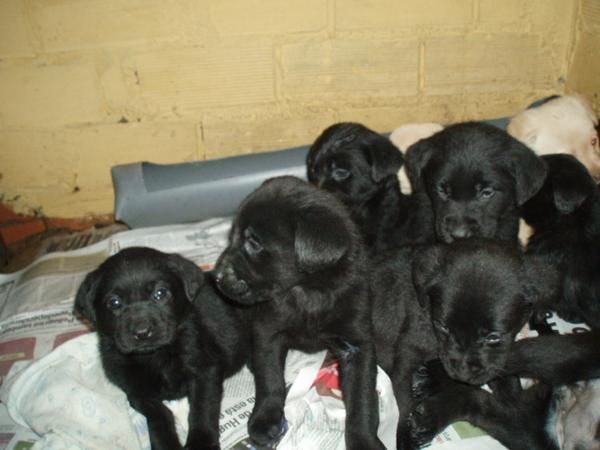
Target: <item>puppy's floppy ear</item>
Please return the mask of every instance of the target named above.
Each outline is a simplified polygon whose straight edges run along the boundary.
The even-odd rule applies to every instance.
[[[404,163],[404,159],[400,150],[388,139],[378,135],[377,137],[377,141],[368,146],[367,149],[371,163],[371,178],[376,182],[378,182],[390,175],[395,175],[400,169]]]
[[[436,146],[432,142],[431,138],[427,138],[419,141],[409,147],[406,152],[406,171],[412,187],[413,191],[421,190],[425,187],[422,182],[422,172],[429,162],[433,154],[436,150]]]
[[[168,266],[176,273],[183,283],[186,296],[190,302],[193,300],[204,284],[205,280],[205,276],[202,270],[193,262],[177,254],[170,254],[168,257]]]
[[[526,254],[522,258],[521,284],[524,297],[528,304],[537,305],[551,305],[560,293],[560,276],[558,270],[547,262],[540,256]]]
[[[96,322],[96,315],[94,305],[94,301],[97,294],[98,286],[102,278],[101,270],[96,270],[87,274],[77,291],[74,303],[74,311],[95,325]]]
[[[296,260],[301,271],[309,273],[313,273],[333,266],[347,253],[350,248],[352,236],[350,232],[340,218],[326,210],[319,210],[303,215],[297,222],[294,245]]]
[[[557,209],[561,214],[567,214],[571,213],[583,203],[597,188],[596,183],[584,165],[571,155],[565,154],[545,155],[543,158],[547,163],[549,170],[547,182],[552,185],[554,202]]]
[[[429,306],[429,290],[437,281],[442,259],[442,249],[440,245],[436,245],[424,249],[414,260],[412,273],[413,283],[415,287],[419,304],[423,307]]]
[[[514,138],[509,136],[511,142],[509,147],[504,156],[508,158],[508,162],[510,170],[515,180],[515,188],[517,204],[521,206],[528,200],[536,194],[542,186],[546,178],[547,172],[547,166],[543,159],[534,153],[531,149]]]

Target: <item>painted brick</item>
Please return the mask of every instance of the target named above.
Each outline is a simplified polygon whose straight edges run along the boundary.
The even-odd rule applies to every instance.
[[[600,2],[597,0],[581,0],[581,17],[582,27],[584,31],[600,31]]]
[[[205,35],[208,15],[203,3],[189,0],[54,0],[30,0],[31,17],[41,44],[47,51],[58,51],[85,48],[119,46],[157,42],[180,41],[195,41],[199,37]]]
[[[425,92],[429,95],[443,95],[465,93],[519,91],[552,87],[559,75],[554,68],[549,53],[541,48],[539,36],[534,35],[498,34],[463,37],[433,38],[426,41],[424,70],[425,84]]]
[[[413,27],[421,25],[465,25],[471,23],[472,19],[473,4],[472,0],[335,0],[335,18],[336,28],[340,30],[369,29],[378,29],[382,28],[395,29],[402,26],[407,27]]]
[[[413,102],[410,105],[363,108],[346,108],[339,111],[339,121],[346,121],[359,122],[376,131],[383,133],[391,132],[402,124],[416,122],[430,122],[438,120],[443,114],[443,108],[439,106]]]
[[[112,165],[141,161],[149,161],[159,163],[171,163],[195,160],[204,156],[199,154],[195,125],[182,123],[156,123],[152,124],[120,124],[48,131],[6,131],[0,133],[0,166],[2,170],[0,181],[0,192],[7,197],[22,196],[17,205],[26,210],[37,207],[39,201],[47,215],[65,217],[79,216],[91,212],[106,213],[112,211],[113,194],[110,173]],[[103,205],[102,209],[96,209],[97,205]]]
[[[274,150],[309,144],[313,142],[323,129],[337,121],[335,112],[323,108],[318,111],[305,111],[293,113],[275,113],[249,114],[239,116],[234,118],[221,116],[216,114],[208,114],[203,121],[203,134],[207,160],[237,154]]]
[[[288,98],[303,98],[318,101],[328,100],[340,101],[374,96],[383,97],[407,96],[416,94],[418,87],[418,42],[414,40],[405,41],[366,39],[339,39],[331,41],[298,43],[282,46],[282,87],[283,95]]]
[[[76,124],[97,121],[102,118],[100,92],[92,65],[85,62],[78,63],[48,64],[40,60],[34,60],[17,66],[6,63],[0,70],[0,124],[7,126],[20,126],[43,127],[67,124]]]
[[[128,70],[135,73],[137,79],[139,96],[149,107],[163,116],[177,116],[196,113],[207,108],[270,102],[274,100],[274,64],[272,47],[269,42],[256,44],[239,42],[233,45],[216,45],[209,48],[199,47],[178,48],[145,53],[134,56],[128,63]]]
[[[591,101],[596,114],[600,116],[600,82],[597,75],[600,70],[600,47],[598,43],[600,40],[600,33],[589,33],[585,32],[580,34],[577,47],[567,80],[569,89],[584,95]]]
[[[218,32],[225,35],[258,34],[287,34],[301,32],[312,32],[324,29],[327,24],[327,2],[319,0],[212,0],[210,7],[210,17]]]
[[[529,0],[523,3],[526,10],[527,18],[534,26],[534,30],[550,35],[556,36],[559,39],[567,41],[572,37],[575,16],[578,9],[577,4],[579,2],[565,1]],[[595,2],[595,0],[590,1]]]
[[[492,0],[479,0],[479,21],[482,23],[496,23],[500,22],[505,23],[513,23],[521,21],[525,7],[523,0],[504,0],[500,1]]]
[[[24,3],[20,0],[4,0],[0,2],[0,58],[5,57],[12,57],[33,56],[33,51],[30,42],[25,13]]]

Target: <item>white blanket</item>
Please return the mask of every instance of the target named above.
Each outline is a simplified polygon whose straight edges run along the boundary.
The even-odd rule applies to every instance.
[[[13,419],[21,425],[30,428],[42,438],[32,448],[49,450],[82,449],[121,449],[125,450],[150,449],[145,418],[131,408],[124,393],[105,378],[97,347],[97,334],[90,333],[69,341],[35,362],[15,366],[7,377],[0,394]],[[318,392],[313,383],[322,370],[329,371],[334,369],[321,369],[326,352],[310,355],[291,351],[286,362],[286,383],[292,383],[286,403],[285,413],[288,423],[288,429],[277,449],[326,448],[336,450],[344,450],[343,436],[345,413],[342,401],[338,398]],[[247,437],[246,422],[253,405],[254,395],[253,378],[248,369],[244,369],[226,382],[221,413],[221,444],[223,449],[231,449]],[[381,422],[379,436],[389,449],[393,447],[398,414],[389,378],[379,369],[377,390],[379,394]],[[188,400],[166,402],[174,413],[180,439],[184,442],[187,431]]]

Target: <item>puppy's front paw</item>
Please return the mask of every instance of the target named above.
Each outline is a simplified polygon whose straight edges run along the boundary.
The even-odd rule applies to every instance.
[[[438,360],[430,361],[418,368],[413,374],[411,388],[413,398],[419,401],[423,400],[440,392],[444,386],[444,381],[448,378],[439,359]]]
[[[213,429],[210,427],[195,427],[189,431],[184,449],[187,450],[220,450],[218,429]]]
[[[356,433],[351,431],[346,431],[346,446],[347,450],[386,450],[386,448],[378,438],[374,435],[370,436]]]
[[[281,408],[271,407],[265,407],[258,410],[255,409],[249,419],[248,428],[250,439],[260,446],[266,445],[278,439],[285,431],[285,420],[283,416],[283,411]]]
[[[220,450],[220,447],[221,448],[219,444],[209,445],[199,445],[187,444],[184,446],[184,450]]]
[[[412,447],[417,448],[422,447],[430,443],[437,433],[447,425],[440,420],[437,412],[442,410],[445,406],[439,404],[434,397],[426,400],[415,407],[409,417],[410,439]]]

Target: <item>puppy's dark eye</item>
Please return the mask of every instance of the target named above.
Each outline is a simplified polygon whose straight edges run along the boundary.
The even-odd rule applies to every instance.
[[[444,184],[441,184],[437,186],[436,190],[439,197],[444,201],[448,199],[450,195],[450,191],[448,187]]]
[[[246,238],[243,245],[246,252],[250,255],[255,255],[259,253],[263,250],[263,246],[261,244],[254,236],[250,235],[246,237]]]
[[[486,187],[482,189],[481,189],[478,194],[480,199],[486,200],[494,196],[495,194],[495,190],[491,187]]]
[[[348,178],[351,174],[351,172],[346,169],[341,168],[337,168],[333,170],[331,174],[332,178],[336,181],[342,181]]]
[[[485,336],[484,340],[487,345],[497,345],[501,343],[502,337],[499,332],[491,332]]]
[[[118,296],[114,295],[110,296],[107,300],[107,305],[108,309],[112,310],[116,310],[120,309],[123,305],[122,301],[121,300]]]
[[[152,298],[156,301],[159,302],[163,301],[167,299],[170,293],[167,288],[159,288],[154,291]]]

